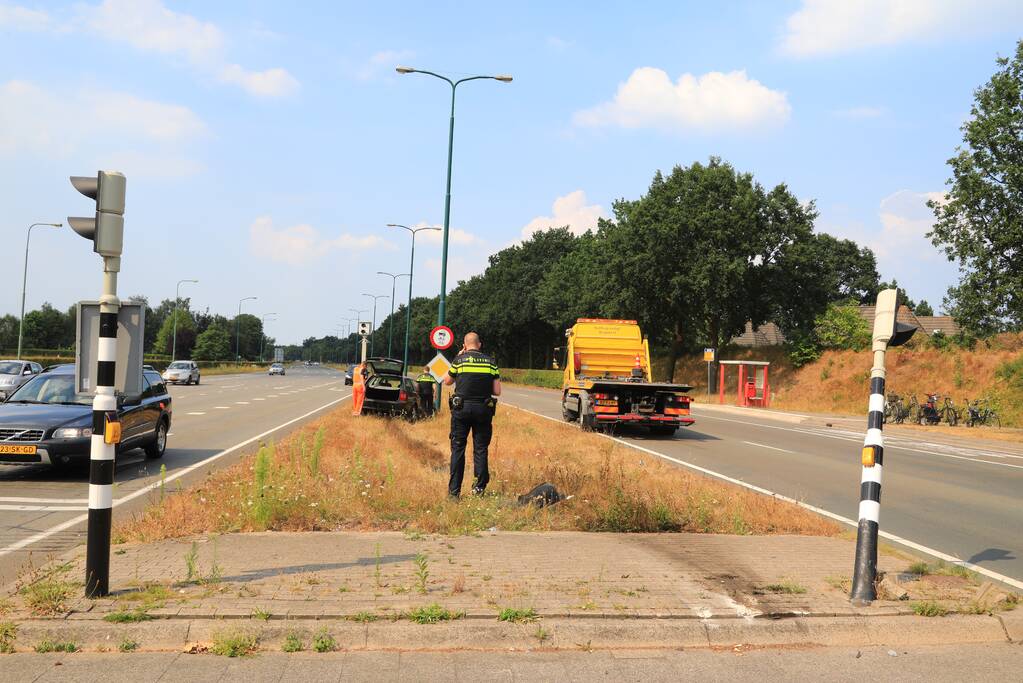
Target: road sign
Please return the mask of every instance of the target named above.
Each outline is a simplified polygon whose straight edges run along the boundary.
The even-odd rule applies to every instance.
[[[118,311],[117,350],[114,390],[127,396],[139,396],[142,392],[143,337],[145,325],[145,308],[142,304],[122,303]],[[76,392],[90,396],[96,393],[97,382],[96,373],[99,354],[100,306],[97,302],[79,302],[76,347]]]
[[[284,357],[285,347],[281,346],[276,346],[274,350],[274,362],[282,363],[284,361]]]
[[[367,321],[360,321],[359,324],[358,332],[360,336],[365,337],[369,336],[372,330],[372,323]]]
[[[436,356],[426,365],[427,370],[438,383],[442,382],[451,367],[451,364],[442,353],[438,352]]]
[[[430,342],[433,347],[439,350],[445,350],[451,347],[454,340],[454,336],[452,330],[446,326],[437,326],[430,332]]]
[[[716,359],[716,348],[708,347],[704,349],[704,356],[703,360],[706,362],[714,362]]]

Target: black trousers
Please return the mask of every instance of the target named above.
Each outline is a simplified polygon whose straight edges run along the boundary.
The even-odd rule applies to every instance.
[[[470,432],[473,440],[473,473],[474,477],[472,489],[474,493],[483,493],[489,481],[488,450],[492,435],[492,414],[483,402],[465,401],[461,409],[451,411],[451,426],[450,430],[451,454],[449,488],[449,495],[457,497],[461,492],[465,466],[465,453]]]

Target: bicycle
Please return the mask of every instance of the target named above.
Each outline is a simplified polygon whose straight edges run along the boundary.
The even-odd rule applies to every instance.
[[[910,403],[907,409],[906,417],[910,418],[911,422],[917,423],[921,422],[920,410],[920,405],[915,394],[911,398]]]
[[[975,399],[972,403],[967,400],[966,413],[966,422],[968,427],[993,425],[1000,430],[1000,419],[995,409],[989,407],[990,403],[989,399]]]
[[[909,412],[905,405],[902,397],[891,392],[887,397],[884,412],[884,423],[892,422],[896,424],[902,424],[908,416]]]
[[[941,410],[939,411],[940,419],[945,421],[948,425],[953,427],[957,426],[961,416],[960,412],[955,406],[953,399],[947,395],[944,399],[944,404]]]

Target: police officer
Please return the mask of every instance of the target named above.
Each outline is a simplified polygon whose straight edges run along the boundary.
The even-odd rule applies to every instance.
[[[445,385],[455,384],[454,394],[448,402],[451,409],[451,426],[450,431],[451,451],[450,474],[448,493],[452,498],[460,497],[465,466],[465,452],[470,431],[473,439],[473,494],[482,494],[489,481],[488,450],[492,435],[492,421],[496,408],[496,398],[501,392],[500,373],[493,359],[481,351],[481,342],[477,333],[471,332],[465,335],[463,345],[444,380]]]
[[[422,373],[416,378],[417,390],[417,394],[421,411],[424,416],[429,417],[433,415],[434,411],[434,386],[436,382],[430,373],[428,367],[424,367]]]

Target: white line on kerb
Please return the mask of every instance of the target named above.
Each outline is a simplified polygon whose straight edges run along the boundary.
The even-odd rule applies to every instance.
[[[273,433],[311,416],[349,398],[350,394],[329,402],[319,407],[219,452],[203,460],[168,474],[162,481],[157,481],[143,487],[121,498],[115,499],[112,504],[115,508],[160,487],[167,482],[173,481],[222,457],[240,449]],[[47,538],[84,522],[88,519],[88,514],[83,514],[75,517],[62,523],[0,549],[0,556],[6,555],[43,540]]]
[[[595,434],[632,449],[670,461],[682,466],[764,495],[788,502],[857,529],[858,522],[823,509],[746,482],[629,442],[619,438],[597,432]],[[879,531],[879,536],[947,562],[961,566],[1019,589],[1023,589],[1023,582],[937,550],[884,531]],[[555,418],[506,402],[506,405],[554,422],[568,426],[563,420]]]

